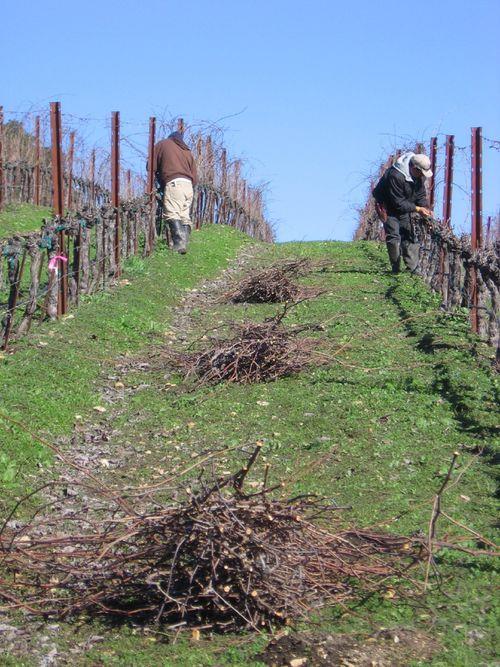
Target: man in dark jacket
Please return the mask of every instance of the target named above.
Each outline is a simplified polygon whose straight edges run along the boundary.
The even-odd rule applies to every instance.
[[[190,210],[193,199],[193,187],[197,182],[197,173],[195,161],[189,148],[184,142],[182,133],[177,131],[170,134],[168,138],[158,142],[154,148],[154,171],[163,193],[163,217],[167,220],[173,243],[173,248],[181,254],[185,254],[191,229]]]
[[[401,257],[409,270],[413,272],[417,269],[419,255],[419,244],[417,243],[411,220],[411,214],[415,213],[426,216],[432,216],[432,212],[428,208],[428,200],[425,187],[425,179],[431,176],[430,161],[426,155],[407,152],[400,156],[393,165],[383,175],[373,191],[377,210],[383,222],[386,235],[386,243],[393,273],[400,273]]]

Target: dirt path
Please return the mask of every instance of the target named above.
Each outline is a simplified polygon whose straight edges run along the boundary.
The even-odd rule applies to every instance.
[[[465,353],[460,325],[436,316],[436,308],[427,291],[405,275],[399,281],[385,272],[376,250],[349,244],[320,244],[308,246],[276,247],[269,252],[246,246],[228,270],[186,292],[165,323],[165,345],[147,345],[139,355],[118,357],[106,365],[92,419],[76,419],[73,437],[58,443],[71,462],[91,470],[108,491],[157,482],[200,460],[210,447],[265,441],[266,456],[277,481],[286,479],[294,493],[317,492],[352,506],[356,522],[363,526],[401,515],[397,530],[406,532],[428,524],[428,500],[438,483],[440,465],[447,465],[450,452],[460,448],[464,468],[469,467],[470,455],[491,420],[490,380]],[[171,348],[182,347],[224,318],[263,318],[276,311],[276,307],[223,306],[218,300],[235,275],[253,265],[296,254],[319,259],[326,254],[332,265],[304,280],[325,290],[323,295],[292,311],[290,322],[322,322],[331,343],[344,351],[331,365],[281,382],[246,386],[224,385],[187,392],[163,362]],[[425,652],[418,653],[428,635],[445,639],[449,651],[459,637],[469,656],[475,648],[468,642],[488,642],[487,617],[491,584],[487,573],[477,582],[463,567],[459,575],[443,567],[448,583],[447,597],[427,624],[407,610],[394,620],[392,600],[382,600],[376,613],[363,610],[372,626],[392,629],[388,636],[357,630],[343,618],[336,619],[327,634],[315,637],[308,632],[272,643],[264,654],[254,635],[243,640],[255,646],[247,652],[252,659],[231,664],[289,664],[291,659],[309,659],[304,665],[369,664],[374,658],[382,664],[406,664],[416,656],[425,659]],[[110,652],[109,664],[136,665],[230,664],[221,657],[233,640],[212,635],[192,644],[187,633],[183,640],[186,663],[177,658],[179,646],[162,646],[155,653],[151,627],[133,626],[133,637],[127,645],[127,629],[107,627],[98,619],[79,629],[76,624],[13,620],[0,618],[0,634],[14,655],[26,660],[7,664],[57,664],[100,665],[99,651]],[[64,484],[45,498],[53,503],[46,515],[65,516],[75,525],[104,515],[112,504],[82,485],[84,478],[59,461],[54,469]],[[446,499],[447,509],[482,531],[490,511],[488,472],[478,462]],[[457,380],[462,394],[467,396],[468,423],[464,426],[455,398]],[[440,345],[430,351],[419,344],[431,331]],[[401,622],[414,628],[407,634],[397,628]],[[235,459],[228,458],[222,470],[231,470]],[[431,653],[437,648],[431,641],[427,647]],[[444,664],[466,664],[451,659]],[[481,381],[482,392],[472,390]]]
[[[117,420],[127,412],[129,402],[140,392],[148,388],[149,384],[128,380],[151,368],[151,361],[158,353],[157,346],[145,348],[139,357],[120,356],[113,361],[101,379],[101,392],[94,408],[94,418],[85,418],[75,415],[75,427],[71,437],[59,439],[56,443],[64,458],[56,457],[54,464],[45,476],[45,483],[56,480],[55,486],[44,489],[39,495],[40,504],[46,507],[44,514],[36,516],[41,525],[36,534],[50,534],[55,524],[65,517],[69,531],[88,530],[89,523],[98,521],[117,508],[112,499],[106,497],[106,492],[123,489],[135,484],[138,460],[159,443],[155,440],[147,441],[138,435],[135,442],[123,441],[121,429],[116,426]],[[193,323],[193,311],[199,316],[211,309],[223,293],[227,291],[236,277],[259,263],[262,245],[253,244],[244,246],[230,266],[213,279],[202,282],[195,288],[186,291],[173,311],[167,343],[175,341],[176,345],[182,347],[188,339]],[[72,656],[60,655],[56,638],[61,631],[62,624],[41,622],[30,618],[11,620],[0,615],[0,627],[1,649],[12,655],[22,656],[31,655],[32,663],[41,666],[72,664]],[[71,651],[73,657],[86,651],[103,638],[98,635],[90,635],[84,642],[76,643]],[[27,524],[13,517],[7,524],[7,529],[20,530]]]

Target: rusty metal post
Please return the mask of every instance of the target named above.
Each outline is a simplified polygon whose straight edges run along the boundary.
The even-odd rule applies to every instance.
[[[204,198],[203,191],[199,188],[198,195],[196,205],[196,211],[195,228],[196,230],[200,229],[202,223],[203,213],[203,202]],[[204,171],[205,166],[203,158],[203,138],[199,133],[196,144],[196,161],[199,173],[203,165],[203,170],[202,179],[204,180],[205,176]]]
[[[234,164],[234,183],[233,187],[234,189],[234,193],[233,198],[237,206],[240,204],[240,198],[239,194],[240,188],[240,181],[241,161],[237,159]],[[238,211],[233,221],[233,225],[239,228],[239,224],[238,226],[240,216]]]
[[[63,216],[63,177],[62,168],[61,137],[62,133],[61,126],[61,114],[59,102],[54,102],[50,104],[51,132],[51,145],[52,167],[53,193],[53,207],[55,215]]]
[[[443,224],[451,228],[452,198],[453,174],[454,146],[454,135],[447,135],[446,140],[445,178],[444,186],[443,207]]]
[[[4,119],[3,106],[0,106],[0,211],[2,210],[4,199],[4,189],[3,166],[3,129]]]
[[[68,155],[67,176],[68,176],[67,197],[67,209],[71,211],[72,203],[72,187],[73,171],[74,149],[75,132],[73,130],[70,134],[70,139]]]
[[[482,244],[482,127],[475,127],[471,129],[471,245],[473,250],[477,250],[481,248]],[[474,332],[478,334],[480,321],[479,320],[477,278],[476,268],[472,268],[471,273],[471,324]]]
[[[472,223],[471,230],[471,243],[473,248],[477,249],[481,248],[483,239],[482,238],[482,127],[476,127],[471,129],[471,219]]]
[[[437,152],[437,137],[432,137],[430,141],[430,158],[432,174],[429,185],[429,207],[432,212],[434,210],[435,200],[435,190],[436,174]]]
[[[63,175],[61,141],[62,134],[61,121],[61,111],[59,102],[50,103],[51,135],[52,174],[53,192],[53,209],[56,216],[62,217],[64,212],[63,199]],[[58,299],[58,315],[64,315],[67,311],[67,274],[65,264],[62,260],[58,260],[58,274],[59,278]],[[65,239],[65,235],[62,230],[58,235],[59,245],[58,254],[62,256],[66,255]]]
[[[112,112],[111,133],[111,203],[115,210],[114,254],[115,258],[116,275],[117,277],[121,274],[120,261],[120,218],[119,214],[120,196],[120,121],[119,111]]]
[[[225,223],[226,207],[227,183],[228,174],[227,171],[227,152],[224,147],[221,154],[221,184],[220,182],[222,202],[221,206],[218,212],[218,223]]]
[[[154,238],[155,222],[154,218],[155,214],[155,175],[154,152],[154,148],[156,140],[156,117],[150,117],[149,122],[148,150],[147,173],[147,195],[149,196],[150,206],[150,216],[148,236],[148,247],[150,253],[153,248]]]
[[[96,204],[95,197],[95,172],[96,154],[94,148],[91,153],[89,178],[90,182],[90,205],[94,208]]]
[[[34,204],[39,207],[40,204],[40,159],[41,155],[40,136],[40,117],[36,115],[35,122],[35,158],[34,181]]]
[[[147,169],[147,192],[152,202],[152,198],[154,195],[154,151],[156,128],[156,117],[150,117],[149,122],[148,154]]]

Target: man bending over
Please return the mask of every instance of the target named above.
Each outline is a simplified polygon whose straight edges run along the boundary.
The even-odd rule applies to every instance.
[[[409,271],[415,272],[419,258],[419,247],[411,221],[411,214],[415,213],[425,216],[432,216],[429,206],[425,187],[425,179],[431,177],[430,160],[426,155],[408,152],[401,155],[391,167],[383,174],[372,193],[375,199],[377,211],[383,223],[386,234],[386,244],[393,273],[399,273],[401,264],[401,256]]]

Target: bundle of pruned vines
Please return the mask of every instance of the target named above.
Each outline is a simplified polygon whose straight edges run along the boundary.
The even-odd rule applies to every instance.
[[[1,530],[0,544],[0,610],[23,609],[38,615],[60,618],[73,617],[83,613],[161,622],[171,628],[184,626],[229,631],[244,627],[256,630],[291,621],[327,604],[344,603],[408,578],[407,570],[421,559],[422,548],[416,541],[384,532],[341,527],[337,519],[339,507],[327,500],[308,495],[291,498],[277,498],[271,493],[283,485],[267,486],[267,466],[262,482],[252,482],[251,492],[245,492],[245,480],[261,449],[258,444],[240,471],[207,481],[200,478],[195,490],[184,489],[184,500],[165,505],[156,503],[153,511],[127,512],[127,501],[122,502],[101,522],[74,522],[73,532],[68,532],[68,516],[56,515],[13,531]]]
[[[212,338],[209,347],[201,351],[177,355],[177,364],[185,374],[186,379],[196,379],[199,384],[212,384],[224,381],[244,384],[271,381],[302,371],[312,363],[324,363],[324,357],[317,353],[318,339],[300,336],[305,331],[315,331],[322,330],[321,325],[301,325],[287,328],[282,321],[287,309],[283,313],[259,323],[252,322],[232,323],[233,335],[229,338]]]
[[[310,288],[296,284],[291,278],[306,274],[311,269],[311,263],[307,258],[285,262],[279,262],[263,270],[255,272],[244,278],[229,292],[225,296],[225,300],[235,303],[277,303],[297,300],[313,295]]]

